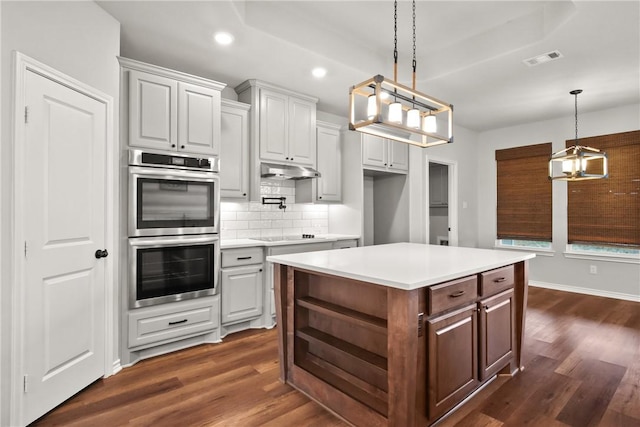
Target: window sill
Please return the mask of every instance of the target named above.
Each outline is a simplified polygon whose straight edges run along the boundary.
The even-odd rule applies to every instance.
[[[625,263],[636,264],[640,264],[640,256],[632,255],[615,254],[611,254],[581,251],[566,251],[562,253],[564,254],[565,258],[590,260]]]
[[[535,253],[536,255],[548,257],[552,257],[555,255],[555,251],[552,249],[538,248],[519,246],[495,245],[493,249],[508,250],[523,251],[531,253]]]

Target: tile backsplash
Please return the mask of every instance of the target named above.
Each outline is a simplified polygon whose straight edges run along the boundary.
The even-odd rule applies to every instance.
[[[260,202],[221,202],[221,239],[233,239],[296,235],[307,234],[328,234],[328,205],[300,204],[295,204],[295,182],[290,180],[263,180],[261,184],[261,197],[286,197],[286,209],[280,209],[278,205],[264,205]]]

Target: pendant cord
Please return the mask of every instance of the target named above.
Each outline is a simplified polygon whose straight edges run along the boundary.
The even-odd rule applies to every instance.
[[[413,56],[412,67],[413,71],[412,80],[412,87],[415,91],[416,83],[416,70],[417,66],[416,55],[416,2],[417,1],[413,0],[412,7],[413,41]]]
[[[395,0],[394,3],[394,50],[393,54],[394,58],[394,82],[397,82],[397,66],[398,60],[397,39],[397,0]]]
[[[576,93],[575,96],[575,144],[577,147],[578,143],[578,112],[577,99],[578,93]]]

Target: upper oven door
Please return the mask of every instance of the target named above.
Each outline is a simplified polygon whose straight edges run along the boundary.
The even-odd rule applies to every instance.
[[[146,236],[219,233],[219,179],[216,173],[153,167],[129,166],[129,237]]]

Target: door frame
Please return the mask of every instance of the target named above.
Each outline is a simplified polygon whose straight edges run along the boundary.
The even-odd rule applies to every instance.
[[[428,244],[430,239],[429,222],[430,215],[429,196],[429,163],[432,162],[448,166],[448,221],[450,230],[449,233],[449,246],[458,246],[458,228],[459,224],[458,205],[458,163],[457,161],[435,156],[431,156],[426,153],[424,166],[427,183],[425,187],[426,223],[426,243]]]
[[[12,250],[11,293],[12,306],[10,316],[11,322],[10,379],[10,425],[22,425],[22,417],[24,401],[23,396],[25,303],[24,299],[25,265],[23,253],[25,232],[24,211],[24,181],[21,168],[24,164],[24,147],[26,136],[24,130],[25,94],[25,84],[27,72],[33,72],[105,104],[106,116],[106,166],[105,221],[105,245],[113,255],[103,260],[105,264],[105,353],[104,377],[108,377],[120,369],[119,359],[114,361],[114,342],[115,320],[114,311],[116,307],[117,289],[114,285],[114,279],[117,275],[118,250],[116,236],[115,220],[118,207],[118,200],[115,196],[118,180],[117,168],[115,162],[118,157],[118,149],[114,135],[114,102],[112,97],[53,68],[19,52],[13,51],[14,66],[12,79],[13,105],[12,135],[13,161],[11,174],[13,184],[11,217],[9,218],[13,234],[9,237]]]

